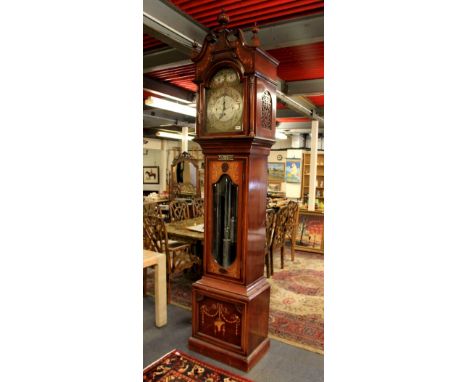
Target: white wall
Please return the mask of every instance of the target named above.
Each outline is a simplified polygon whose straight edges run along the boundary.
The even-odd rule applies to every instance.
[[[272,147],[272,149],[286,149],[291,147],[291,136],[287,136],[288,138],[289,139],[281,140],[276,140],[276,142]]]

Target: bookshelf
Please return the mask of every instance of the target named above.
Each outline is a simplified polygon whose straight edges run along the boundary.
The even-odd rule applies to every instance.
[[[323,210],[324,200],[324,152],[320,150],[317,154],[316,171],[316,186],[315,195],[316,209]],[[310,182],[311,166],[315,165],[311,161],[311,157],[310,153],[303,153],[303,167],[301,187],[301,198],[306,205],[307,203],[310,190]]]

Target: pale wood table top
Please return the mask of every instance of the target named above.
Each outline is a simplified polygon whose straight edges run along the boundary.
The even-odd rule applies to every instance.
[[[163,254],[156,252],[155,252],[148,250],[143,250],[144,255],[143,264],[143,268],[144,268],[155,265],[159,263],[159,261],[165,261],[166,256]]]
[[[157,198],[159,199],[153,198],[146,198],[143,203],[144,205],[149,204],[154,204],[165,203],[169,202],[169,199],[167,198]]]
[[[166,223],[166,228],[168,235],[172,236],[176,236],[181,238],[202,241],[204,240],[204,233],[191,230],[187,229],[187,227],[203,224],[204,222],[204,216],[195,218],[183,220],[178,222]]]

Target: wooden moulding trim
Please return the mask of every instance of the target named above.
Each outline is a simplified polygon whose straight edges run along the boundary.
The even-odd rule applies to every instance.
[[[189,349],[204,355],[218,360],[244,371],[249,371],[262,357],[266,353],[270,346],[270,342],[269,338],[265,338],[250,355],[246,356],[241,355],[225,349],[220,348],[217,346],[200,340],[194,337],[189,337]]]
[[[257,137],[250,137],[243,135],[245,136],[212,136],[200,138],[195,138],[193,141],[197,143],[202,147],[202,151],[204,152],[210,149],[217,149],[215,150],[223,149],[223,151],[229,151],[234,153],[238,152],[241,153],[250,152],[245,150],[245,149],[249,150],[253,146],[259,147],[258,146],[270,148],[276,141],[273,139]]]
[[[209,276],[204,276],[193,284],[194,289],[199,290],[208,295],[213,295],[213,291],[219,296],[225,297],[234,301],[248,302],[255,298],[266,290],[270,288],[270,285],[264,276],[261,277],[247,286],[239,284],[232,284],[232,282],[213,278]]]
[[[245,350],[243,350],[245,347],[237,345],[234,344],[217,338],[198,331],[194,336],[197,338],[201,339],[206,343],[210,343],[221,348],[234,352],[239,355],[246,354]]]
[[[278,82],[266,76],[262,73],[258,71],[255,71],[255,76],[256,76],[269,83],[275,87],[278,87]]]
[[[271,55],[267,52],[261,48],[255,48],[258,53],[262,55],[266,59],[272,63],[277,66],[280,64],[279,60],[276,59]]]

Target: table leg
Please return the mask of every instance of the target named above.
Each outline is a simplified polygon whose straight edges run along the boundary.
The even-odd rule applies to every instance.
[[[155,289],[154,293],[155,299],[155,323],[158,328],[167,324],[167,301],[166,278],[166,261],[165,256],[154,266],[154,273],[155,277],[154,284]]]

